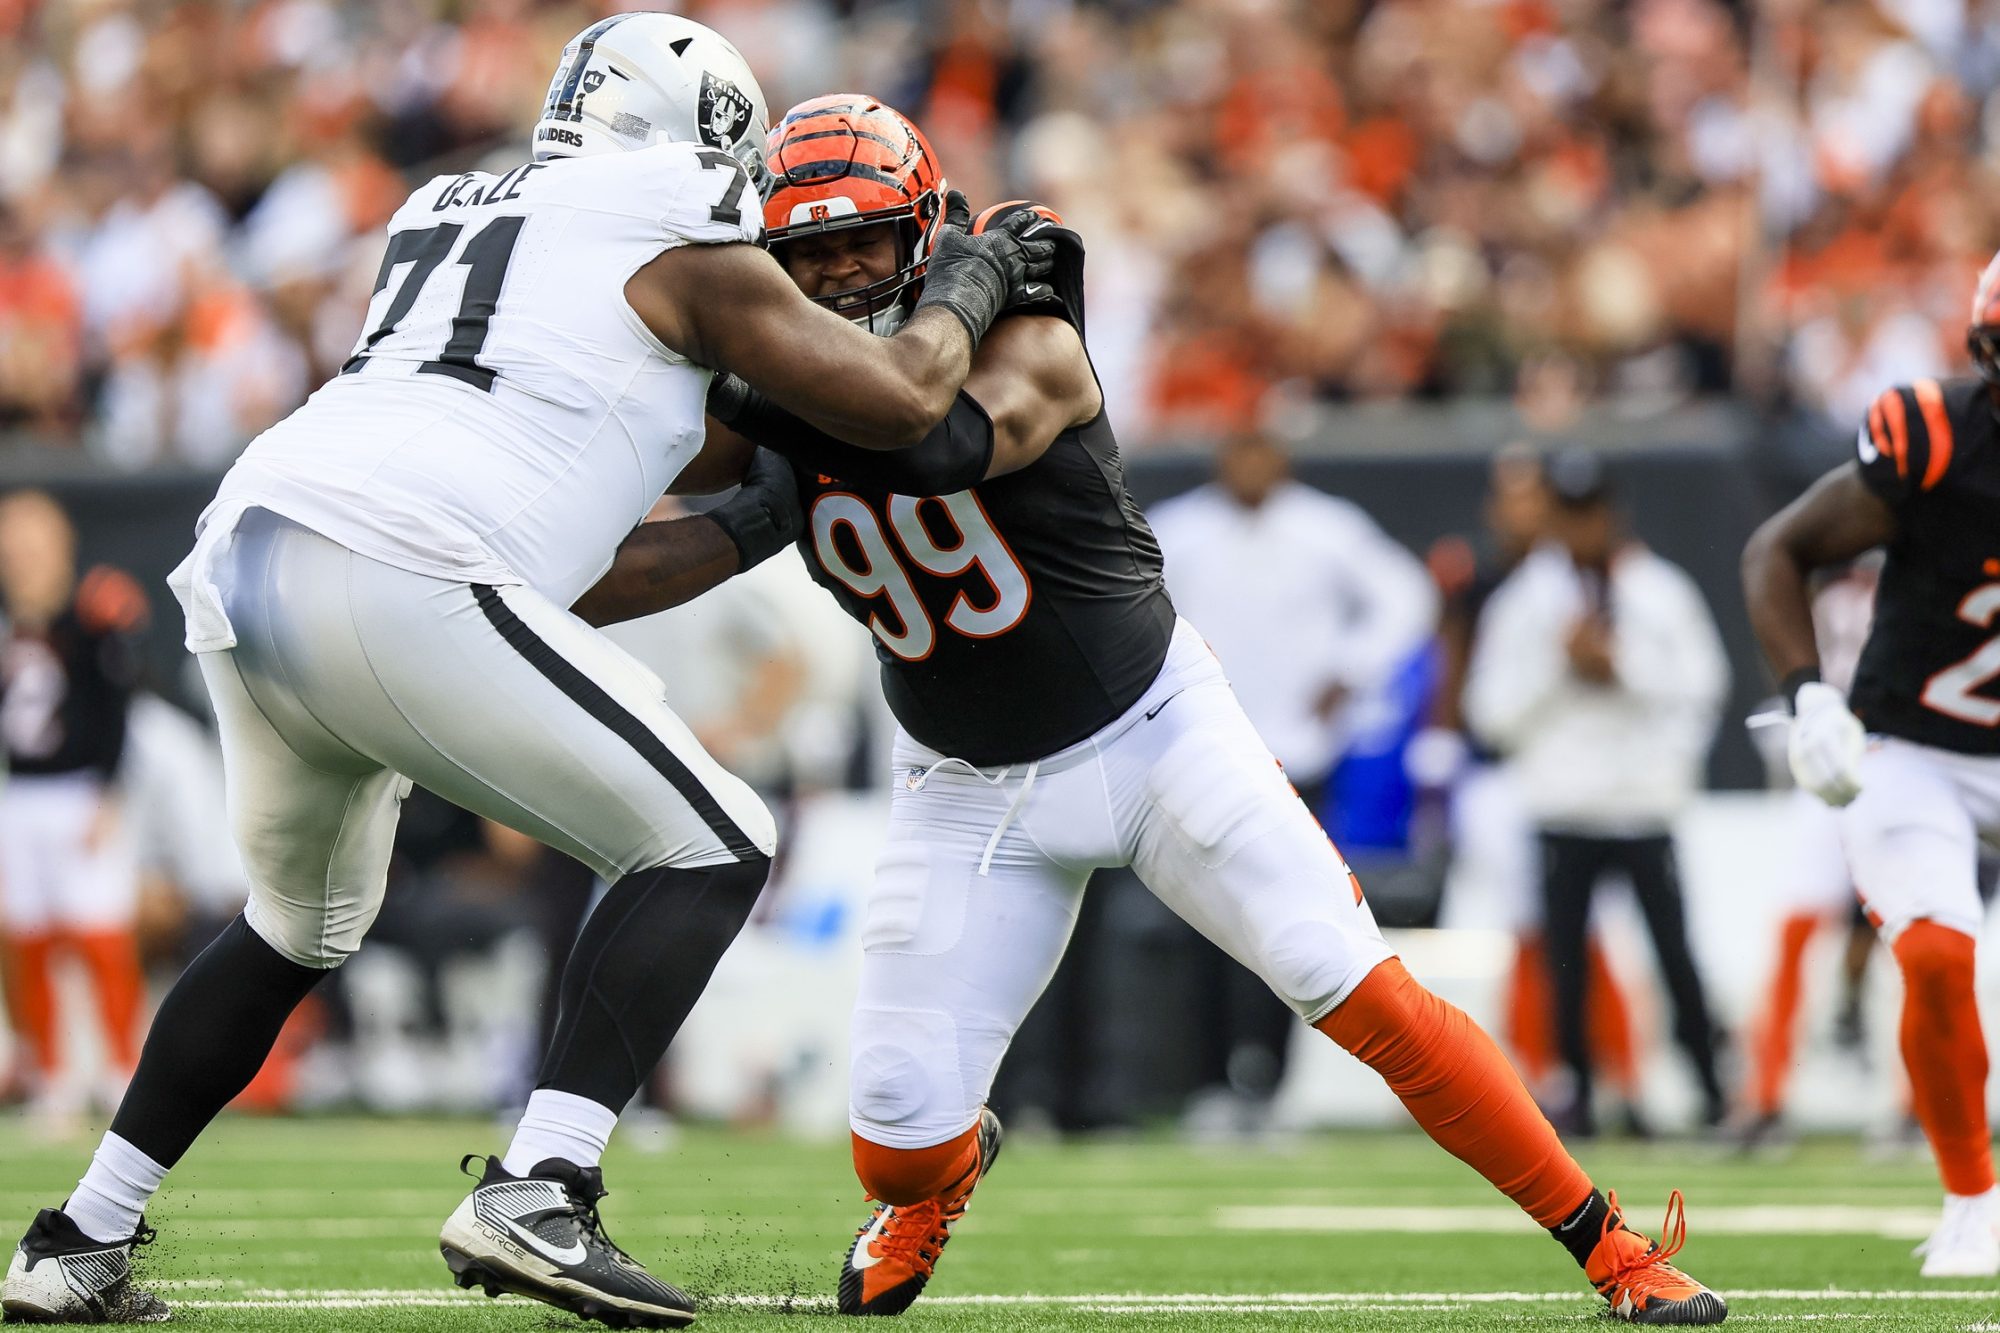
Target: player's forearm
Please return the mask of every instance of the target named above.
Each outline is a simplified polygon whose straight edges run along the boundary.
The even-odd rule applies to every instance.
[[[611,567],[570,609],[592,626],[602,626],[642,617],[679,606],[728,580],[738,572],[741,561],[738,549],[720,525],[706,516],[698,515],[639,525],[618,548]]]
[[[1775,677],[1782,682],[1799,672],[1818,669],[1819,658],[1812,616],[1808,581],[1811,571],[1784,538],[1784,531],[1775,518],[1759,529],[1747,544],[1741,563],[1742,580],[1752,627]]]
[[[907,326],[891,338],[881,341],[880,356],[844,386],[849,408],[818,423],[831,434],[859,448],[879,451],[908,449],[920,444],[949,411],[970,371],[973,343],[964,326],[946,310],[919,310]]]

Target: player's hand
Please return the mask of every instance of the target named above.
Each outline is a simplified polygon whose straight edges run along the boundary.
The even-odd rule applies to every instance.
[[[1866,728],[1850,710],[1842,691],[1821,682],[1809,682],[1798,687],[1794,700],[1795,714],[1791,725],[1788,749],[1791,771],[1797,784],[1831,806],[1846,806],[1861,792],[1860,767],[1866,744]]]
[[[938,305],[951,311],[965,326],[976,344],[1000,313],[1011,306],[1049,300],[1054,291],[1049,285],[1056,253],[1054,241],[1034,238],[1036,232],[1051,225],[1045,217],[1025,209],[1001,219],[977,235],[969,233],[970,208],[962,192],[951,191],[929,256],[919,308]]]
[[[738,490],[706,515],[721,526],[739,552],[739,572],[746,571],[798,540],[804,529],[804,515],[792,466],[774,451],[759,447],[753,455]]]

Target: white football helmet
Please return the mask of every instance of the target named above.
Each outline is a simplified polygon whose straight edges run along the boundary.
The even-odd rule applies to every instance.
[[[760,87],[737,48],[711,29],[679,15],[653,12],[628,12],[601,19],[577,35],[564,48],[533,137],[535,159],[637,149],[661,142],[700,142],[729,153],[743,165],[760,193],[769,177],[763,161],[769,111]]]

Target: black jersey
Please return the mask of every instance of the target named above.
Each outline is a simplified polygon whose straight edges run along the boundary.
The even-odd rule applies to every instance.
[[[811,575],[874,634],[886,698],[898,721],[918,742],[983,767],[1038,759],[1091,736],[1127,710],[1152,684],[1164,662],[1175,622],[1156,539],[1125,488],[1119,451],[1108,419],[1103,415],[1063,432],[1032,465],[951,495],[914,498],[797,468],[808,523],[800,545]],[[1082,334],[1081,247],[1057,276],[1062,313]]]
[[[1871,731],[1962,753],[2000,753],[2000,594],[2000,428],[1987,387],[1976,377],[1922,382],[1884,392],[1871,407],[1858,439],[1860,471],[1868,487],[1895,510],[1899,523],[1879,579],[1874,620],[1851,690],[1851,706]]]
[[[100,566],[84,576],[70,605],[39,633],[11,627],[0,644],[0,741],[4,741],[8,770],[21,776],[91,772],[106,780],[114,775],[123,753],[129,704],[136,674],[137,658],[131,636],[143,623],[149,610],[143,593],[129,575]]]

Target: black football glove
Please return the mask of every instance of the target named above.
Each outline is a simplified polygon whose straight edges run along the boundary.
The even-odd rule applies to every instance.
[[[740,558],[739,572],[747,571],[798,540],[804,529],[804,517],[792,466],[775,452],[759,447],[755,452],[739,489],[717,507],[706,511],[706,516],[718,524],[738,550]]]
[[[978,235],[969,234],[970,208],[962,192],[948,192],[945,212],[925,269],[923,293],[916,308],[943,307],[959,319],[976,345],[999,313],[1014,306],[1048,301],[1054,295],[1050,282],[1056,255],[1054,241],[1034,238],[1035,233],[1051,225],[1045,218],[1026,208],[995,222]]]

